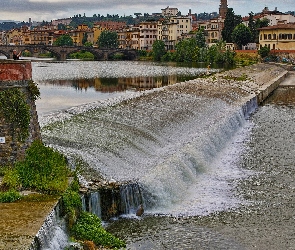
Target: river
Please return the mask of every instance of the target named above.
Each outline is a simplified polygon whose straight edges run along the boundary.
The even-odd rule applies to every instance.
[[[131,214],[124,216],[109,223],[106,228],[114,234],[127,241],[128,249],[294,249],[294,219],[293,210],[294,198],[292,194],[295,188],[293,178],[295,157],[294,132],[294,89],[279,89],[250,117],[245,116],[240,108],[230,105],[230,98],[237,98],[238,92],[222,97],[210,96],[202,85],[196,92],[193,82],[190,86],[179,84],[174,88],[162,88],[139,92],[133,87],[122,92],[115,91],[113,96],[93,96],[79,101],[79,89],[76,97],[72,97],[76,105],[93,102],[89,104],[71,108],[62,102],[62,106],[48,110],[40,108],[41,104],[37,102],[37,108],[40,113],[44,142],[72,157],[81,157],[96,172],[116,181],[133,180],[141,184],[145,193],[145,215],[139,218]],[[49,64],[37,63],[33,65],[33,79],[39,84],[41,92],[46,96],[46,88],[42,88],[42,84],[56,91],[46,80],[66,80],[70,82],[77,76],[86,74],[85,79],[92,79],[97,76],[88,64],[64,63]],[[130,71],[135,71],[137,77],[148,72],[186,71],[198,71],[200,69],[174,68],[156,65],[131,65],[124,73],[128,78]],[[104,70],[98,72],[103,75],[114,71],[108,67]],[[53,112],[60,108],[67,112]],[[114,64],[117,73],[120,65]]]

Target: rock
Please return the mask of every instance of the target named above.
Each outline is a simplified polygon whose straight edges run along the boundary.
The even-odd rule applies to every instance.
[[[143,212],[144,214],[144,209],[142,203],[138,208],[136,212],[136,216],[142,216]]]

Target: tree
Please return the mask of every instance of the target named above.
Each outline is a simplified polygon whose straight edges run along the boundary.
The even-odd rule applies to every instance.
[[[255,42],[255,38],[257,33],[256,21],[255,23],[253,14],[252,10],[249,14],[249,19],[248,26],[250,30],[251,34],[251,41],[249,41],[254,43]]]
[[[160,61],[163,55],[164,56],[166,54],[165,43],[161,40],[156,40],[153,44],[152,49],[152,53],[154,61]]]
[[[58,38],[56,40],[53,44],[53,45],[60,46],[72,46],[73,44],[73,39],[69,36],[71,35],[65,34],[67,35],[62,35]]]
[[[239,49],[242,49],[242,46],[244,46],[250,42],[251,42],[252,37],[251,39],[252,34],[249,28],[243,24],[238,24],[234,29],[232,33],[232,41],[237,44]]]
[[[85,32],[83,35],[82,43],[84,46],[87,41],[88,39],[88,34]]]
[[[97,41],[98,46],[101,48],[117,48],[118,46],[118,36],[116,32],[113,32],[108,30],[104,30],[100,35]]]
[[[185,39],[176,44],[175,60],[181,62],[190,62],[197,61],[198,57],[199,49],[197,46],[197,43],[195,38],[191,38],[189,39]]]
[[[235,15],[235,14],[232,8],[228,8],[224,22],[224,27],[222,31],[222,37],[224,41],[228,43],[232,42],[232,33],[234,29],[238,24],[242,23],[242,19],[240,15]]]
[[[197,32],[196,33],[196,42],[198,47],[201,48],[206,47],[206,39],[205,37],[204,28],[199,28]]]
[[[269,47],[265,45],[265,46],[261,48],[258,52],[261,57],[263,58],[268,56],[270,52],[270,48],[267,48]]]

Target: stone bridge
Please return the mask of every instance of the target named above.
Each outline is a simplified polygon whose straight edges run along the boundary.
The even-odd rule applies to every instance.
[[[16,49],[18,52],[28,50],[33,56],[37,57],[41,53],[47,52],[51,52],[53,56],[57,58],[57,60],[66,60],[69,54],[74,53],[80,51],[87,51],[93,54],[95,60],[108,60],[114,55],[118,53],[123,54],[125,59],[129,60],[133,60],[137,58],[137,51],[133,49],[102,49],[90,47],[78,46],[64,46],[42,45],[0,45],[0,54],[6,55],[7,59],[11,59],[13,50]]]

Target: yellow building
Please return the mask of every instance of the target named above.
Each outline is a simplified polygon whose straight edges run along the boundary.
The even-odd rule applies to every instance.
[[[259,29],[259,44],[260,48],[266,46],[272,50],[295,50],[295,23],[291,23],[287,24],[284,24],[265,27]]]

